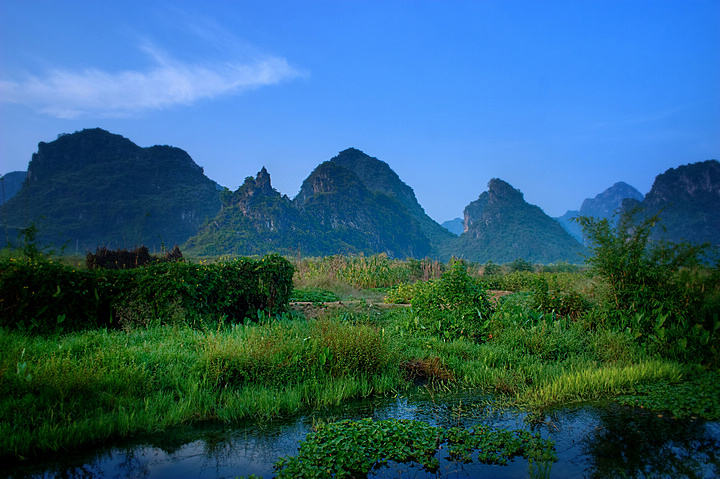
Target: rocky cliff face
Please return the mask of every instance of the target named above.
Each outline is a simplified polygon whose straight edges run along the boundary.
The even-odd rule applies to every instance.
[[[29,165],[28,180],[21,193],[23,204],[12,205],[18,196],[9,202],[9,227],[22,229],[28,220],[35,222],[43,238],[56,242],[69,242],[71,246],[94,251],[98,245],[113,248],[132,247],[142,244],[157,249],[183,243],[207,217],[215,215],[221,206],[216,183],[204,176],[202,169],[181,149],[165,146],[141,148],[127,139],[100,129],[90,129],[65,135],[50,143],[41,142]]]
[[[561,227],[558,222],[549,217],[538,207],[525,202],[523,194],[501,179],[492,179],[488,184],[488,190],[480,195],[477,200],[470,203],[464,210],[464,233],[452,244],[450,252],[454,255],[478,262],[485,262],[489,260],[499,263],[505,263],[520,258],[533,262],[544,263],[554,263],[564,261],[576,263],[583,261],[580,255],[585,249]]]
[[[244,183],[234,192],[224,191],[223,196],[223,206],[219,213],[200,228],[197,234],[191,237],[184,246],[184,250],[191,254],[203,256],[214,256],[226,254],[247,255],[259,255],[275,252],[287,254],[311,254],[317,246],[319,225],[297,208],[287,196],[281,194],[272,187],[270,175],[264,167],[255,177],[247,177]],[[326,237],[319,240],[325,241]]]
[[[659,214],[666,232],[656,230],[655,237],[664,237],[672,241],[680,241],[684,240],[696,243],[708,242],[720,246],[720,163],[716,160],[706,161],[672,168],[657,176],[651,190],[639,205],[646,210],[647,214]]]
[[[492,178],[488,184],[488,190],[480,195],[478,199],[467,205],[464,211],[463,232],[476,237],[485,235],[488,228],[499,226],[506,218],[507,214],[514,214],[515,210],[525,208],[527,205],[521,192],[502,180]]]

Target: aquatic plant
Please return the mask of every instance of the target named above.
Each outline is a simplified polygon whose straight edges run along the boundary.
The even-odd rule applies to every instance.
[[[411,462],[419,464],[428,472],[436,472],[440,464],[436,455],[442,446],[447,449],[450,459],[471,463],[476,452],[478,462],[490,464],[505,464],[514,457],[521,456],[535,463],[547,464],[557,461],[553,442],[524,430],[497,429],[481,425],[472,429],[435,427],[421,421],[396,419],[377,421],[367,418],[357,421],[348,420],[332,423],[321,423],[301,444],[297,455],[280,458],[275,465],[278,478],[327,478],[362,477],[374,470],[380,469],[391,461],[403,463]]]
[[[621,404],[643,408],[661,413],[666,412],[674,418],[701,418],[711,421],[720,421],[720,374],[716,371],[694,373],[690,379],[681,383],[666,381],[638,385],[633,388],[633,393],[619,396],[616,400]]]

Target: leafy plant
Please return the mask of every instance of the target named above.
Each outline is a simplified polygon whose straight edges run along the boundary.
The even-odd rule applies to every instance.
[[[585,311],[589,309],[589,302],[580,294],[571,288],[561,288],[558,283],[557,276],[552,275],[549,281],[543,276],[538,276],[535,283],[534,292],[533,296],[534,300],[533,308],[544,313],[552,313],[561,316],[566,316],[577,320]]]
[[[291,301],[300,302],[309,302],[318,303],[339,301],[340,299],[336,294],[331,291],[319,288],[305,288],[301,289],[294,289],[291,297]]]
[[[710,421],[720,420],[720,390],[717,386],[720,382],[720,372],[702,372],[689,380],[679,383],[663,382],[636,386],[633,394],[622,395],[616,399],[622,404],[644,408],[659,412],[668,411],[673,417],[682,418],[691,417],[695,418],[700,417]]]
[[[584,234],[589,240],[592,255],[586,259],[593,272],[607,283],[611,309],[615,311],[611,319],[613,326],[631,329],[648,346],[661,353],[683,358],[704,357],[710,361],[717,361],[718,350],[711,346],[720,342],[720,324],[716,315],[704,307],[705,299],[713,287],[707,289],[697,281],[701,276],[696,273],[704,268],[701,263],[702,256],[709,248],[708,244],[673,243],[652,240],[653,231],[660,221],[659,215],[647,216],[639,208],[622,213],[617,226],[607,219],[596,220],[590,217],[577,217],[576,221],[582,226]],[[715,271],[705,276],[717,277],[717,266]]]
[[[480,339],[489,324],[489,316],[492,309],[485,290],[481,283],[468,274],[466,264],[458,260],[451,261],[450,270],[443,274],[439,280],[423,283],[419,283],[415,286],[411,300],[412,310],[414,317],[415,329],[424,329],[445,339],[450,340],[462,337]]]
[[[506,465],[512,457],[521,456],[533,462],[548,464],[558,460],[552,441],[543,439],[524,430],[495,429],[488,426],[478,426],[470,430],[457,427],[446,428],[431,426],[422,421],[393,419],[377,421],[368,418],[358,421],[343,421],[332,423],[321,423],[301,444],[297,456],[282,457],[274,464],[279,478],[301,477],[319,478],[366,477],[371,471],[383,468],[389,461],[420,464],[428,473],[436,472],[440,465],[436,455],[441,446],[447,447],[450,458],[464,462],[472,462],[472,453],[477,450],[479,463]]]

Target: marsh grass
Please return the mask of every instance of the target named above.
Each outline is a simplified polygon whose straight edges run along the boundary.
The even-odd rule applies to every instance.
[[[35,337],[0,329],[0,394],[0,451],[2,456],[29,457],[38,451],[63,450],[134,433],[160,431],[168,426],[202,420],[237,420],[254,417],[264,419],[291,414],[308,407],[336,404],[348,399],[387,393],[403,385],[389,341],[382,333],[368,325],[330,320],[312,321],[292,321],[285,319],[247,326],[242,325],[202,331],[185,327],[155,326],[124,331],[93,331],[53,337]]]
[[[539,313],[525,306],[532,299],[521,294],[517,297],[508,297],[506,305],[495,310],[488,335],[480,342],[462,338],[450,341],[431,334],[408,334],[404,326],[413,311],[399,310],[392,313],[395,317],[395,330],[405,343],[406,361],[417,361],[419,357],[426,362],[434,358],[443,366],[443,384],[464,388],[481,389],[500,394],[517,406],[532,410],[542,409],[562,404],[588,401],[611,397],[632,390],[635,385],[658,381],[677,381],[686,375],[687,368],[675,362],[651,356],[634,340],[634,336],[628,332],[589,329],[582,323],[550,314]]]

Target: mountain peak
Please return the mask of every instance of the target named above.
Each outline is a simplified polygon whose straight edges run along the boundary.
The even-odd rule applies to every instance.
[[[525,201],[522,193],[503,180],[495,178],[488,183],[488,190],[479,195],[478,199],[468,204],[464,211],[464,232],[458,239],[456,246],[468,260],[482,262],[492,260],[501,263],[521,258],[534,262],[578,261],[578,254],[583,250],[582,246],[563,229],[560,224],[545,214],[540,208]]]
[[[508,202],[516,204],[525,202],[523,193],[519,190],[513,187],[509,183],[497,178],[492,178],[488,184],[488,192],[490,202],[496,202],[500,201],[504,202]]]
[[[336,193],[341,193],[361,198],[367,194],[367,190],[360,179],[349,169],[336,162],[330,161],[325,161],[318,166],[302,183],[300,191],[294,200],[295,203],[301,207],[310,199],[316,195]]]
[[[370,156],[355,148],[349,148],[342,151],[329,161],[347,168],[355,174],[369,191],[384,193],[395,199],[407,207],[415,211],[424,211],[417,201],[413,190],[399,178],[396,172],[392,170],[386,162]]]
[[[649,214],[659,214],[666,231],[664,235],[670,241],[680,241],[685,240],[697,243],[710,242],[715,245],[720,244],[720,217],[717,213],[720,209],[720,163],[716,160],[708,160],[669,169],[657,176],[650,191],[640,205]]]
[[[184,150],[167,146],[140,147],[128,139],[99,128],[93,128],[59,136],[52,142],[40,142],[28,166],[28,182],[24,184],[22,206],[13,198],[8,202],[9,208],[8,222],[18,228],[28,220],[37,221],[44,237],[72,239],[93,251],[97,245],[123,246],[183,243],[208,216],[214,216],[220,208],[220,198],[214,182],[204,176],[202,170]]]

